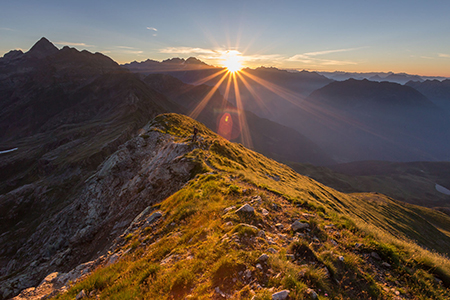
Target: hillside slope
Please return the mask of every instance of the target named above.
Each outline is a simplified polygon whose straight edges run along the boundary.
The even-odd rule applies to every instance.
[[[326,168],[305,164],[300,164],[292,163],[289,165],[300,174],[308,176],[326,185],[346,193],[355,192],[378,192],[398,200],[413,204],[434,208],[449,212],[450,210],[450,196],[437,190],[437,185],[444,187],[450,187],[450,162],[411,162],[401,163],[377,161],[362,161],[330,166]]]
[[[159,116],[149,123],[141,134],[127,143],[102,164],[86,185],[100,194],[109,189],[117,190],[105,197],[112,205],[102,208],[112,212],[121,211],[114,207],[124,202],[127,207],[141,206],[141,211],[134,210],[109,225],[84,222],[88,229],[94,224],[99,231],[121,230],[122,234],[112,242],[109,252],[90,263],[84,264],[70,272],[50,275],[39,287],[26,290],[17,299],[29,298],[40,293],[55,294],[55,289],[66,292],[56,298],[63,299],[78,297],[117,299],[223,299],[268,299],[289,294],[291,300],[317,296],[321,299],[443,299],[450,296],[450,260],[421,247],[426,247],[447,255],[450,248],[450,218],[438,212],[405,204],[379,194],[348,194],[340,193],[238,144],[228,142],[199,123],[182,115],[166,114]],[[156,186],[165,189],[173,188],[169,195],[151,200],[145,195]],[[192,126],[198,126],[200,133],[197,141],[191,142]],[[170,158],[156,167],[148,163],[163,159],[171,152]],[[136,154],[142,155],[138,167],[127,162],[136,160]],[[182,180],[174,180],[178,174],[185,174]],[[68,281],[80,278],[72,287]],[[105,215],[99,211],[93,214],[101,217]],[[78,233],[84,232],[81,224]],[[164,175],[155,176],[155,171]]]

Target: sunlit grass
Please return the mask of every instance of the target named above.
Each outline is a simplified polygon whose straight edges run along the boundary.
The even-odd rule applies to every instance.
[[[411,227],[416,231],[434,232],[431,225],[418,218],[420,212],[405,208],[389,198],[378,195],[377,202],[364,201],[363,194],[349,195],[335,191],[295,172],[291,169],[237,144],[230,143],[189,118],[168,114],[157,118],[152,124],[154,130],[173,133],[178,142],[188,143],[193,124],[199,128],[202,140],[186,157],[203,163],[206,169],[197,173],[182,189],[155,206],[165,216],[150,230],[138,230],[124,237],[123,250],[131,249],[127,255],[113,265],[100,268],[71,288],[67,294],[61,295],[58,299],[73,299],[79,291],[93,292],[102,299],[183,299],[210,299],[216,297],[216,287],[234,299],[271,299],[270,287],[275,291],[289,288],[291,299],[306,299],[306,288],[313,288],[319,295],[319,299],[389,299],[393,293],[384,290],[379,278],[381,263],[370,258],[371,252],[377,252],[382,261],[391,264],[386,282],[400,282],[399,290],[414,298],[444,299],[450,295],[450,260],[443,255],[426,250],[409,238]],[[288,225],[294,219],[302,218],[303,213],[311,217],[303,220],[309,224],[309,235],[298,236],[288,228],[283,233],[289,240],[284,241],[272,225],[281,221]],[[258,210],[252,215],[237,214],[235,210],[259,195],[261,204],[251,204]],[[271,246],[277,253],[270,252],[264,272],[257,268],[257,258]],[[258,291],[250,287],[243,274],[248,270],[261,287]],[[259,235],[262,229],[273,239],[271,244]],[[264,206],[270,214],[264,217],[260,210]],[[439,221],[443,227],[449,221],[443,216]],[[424,237],[423,242],[428,243],[437,236]],[[443,281],[442,285],[436,282],[435,277]],[[383,222],[389,222],[389,226],[382,226]],[[408,226],[402,223],[404,216]],[[440,243],[449,243],[444,238]],[[287,257],[293,255],[294,261]]]

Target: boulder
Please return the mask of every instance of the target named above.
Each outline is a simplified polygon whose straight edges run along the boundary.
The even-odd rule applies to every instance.
[[[149,224],[153,223],[154,222],[158,219],[162,217],[163,216],[161,212],[157,211],[158,212],[155,212],[147,218],[146,223]]]
[[[371,258],[372,257],[377,260],[381,260],[381,258],[376,252],[372,252],[371,254]]]
[[[292,224],[291,225],[291,229],[294,231],[296,231],[304,229],[309,227],[309,224],[308,223],[304,223],[297,220],[298,221],[296,221]]]
[[[260,262],[265,262],[268,260],[269,256],[266,254],[262,254],[257,260]]]
[[[318,299],[318,296],[316,292],[312,289],[308,288],[306,291],[306,292],[312,300]]]
[[[284,300],[288,298],[290,291],[288,290],[282,290],[282,291],[272,294],[272,300]]]
[[[253,207],[248,204],[245,204],[237,210],[236,209],[236,213],[255,214],[253,213],[255,212]]]

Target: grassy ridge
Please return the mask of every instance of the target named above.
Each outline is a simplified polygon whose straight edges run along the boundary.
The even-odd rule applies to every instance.
[[[418,244],[443,253],[450,248],[449,226],[450,220],[446,215],[424,208],[404,204],[379,194],[348,194],[340,193],[238,144],[229,143],[192,119],[174,114],[165,114],[157,117],[150,125],[153,129],[173,135],[178,142],[189,142],[193,125],[199,127],[199,138],[188,157],[203,162],[203,167],[185,187],[156,206],[165,216],[150,227],[141,228],[123,238],[123,246],[116,251],[123,254],[118,262],[98,269],[70,289],[68,293],[58,296],[57,299],[72,299],[83,289],[90,299],[209,299],[225,297],[237,299],[271,299],[271,294],[282,289],[289,289],[291,299],[307,299],[313,288],[320,299],[392,299],[399,297],[413,299],[442,299],[450,297],[450,261],[442,255],[424,249]],[[292,222],[299,219],[310,227],[298,234],[289,228]],[[256,211],[252,214],[241,213],[236,210],[246,203],[250,204]],[[258,260],[262,253],[268,254],[267,260]],[[431,216],[434,221],[432,225],[428,220]]]

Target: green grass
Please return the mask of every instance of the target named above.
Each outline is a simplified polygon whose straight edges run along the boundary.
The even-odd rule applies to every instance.
[[[343,194],[298,174],[288,167],[269,159],[238,144],[229,143],[190,118],[169,114],[160,116],[151,123],[151,129],[171,134],[180,142],[190,143],[191,130],[194,125],[199,128],[201,139],[187,156],[197,159],[204,167],[180,190],[156,205],[164,217],[153,230],[137,230],[126,237],[122,250],[131,249],[126,256],[111,266],[99,268],[83,280],[75,284],[66,294],[60,295],[57,299],[72,299],[80,290],[93,291],[102,299],[208,299],[216,297],[216,287],[234,299],[270,299],[274,291],[289,289],[291,299],[307,299],[306,290],[312,287],[318,294],[320,299],[389,299],[393,297],[393,287],[412,299],[442,299],[450,297],[450,261],[443,253],[450,248],[450,239],[444,232],[450,225],[450,219],[441,213],[435,221],[436,226],[426,220],[435,213],[427,209],[403,204],[380,194]],[[300,217],[311,226],[299,236],[288,230],[280,232],[273,227],[278,221],[287,226]],[[246,203],[250,203],[256,210],[254,215],[236,214],[235,210]],[[263,253],[270,254],[267,262],[258,264],[257,259]],[[383,259],[377,262],[369,255],[374,251]],[[261,196],[261,202],[252,202],[253,196]],[[383,269],[382,262],[391,264],[390,269]],[[270,212],[267,216],[261,214],[262,207]],[[224,209],[231,206],[236,208],[224,214]],[[269,247],[276,249],[277,253],[266,252]],[[267,239],[258,236],[263,229]],[[286,254],[294,255],[294,261],[287,258]],[[274,180],[271,174],[276,174],[280,180]],[[437,283],[434,276],[442,280],[442,284]],[[251,279],[246,279],[244,274],[251,274]],[[149,242],[139,245],[141,240]],[[424,246],[435,251],[426,250]]]

